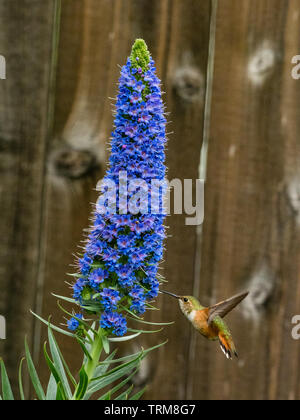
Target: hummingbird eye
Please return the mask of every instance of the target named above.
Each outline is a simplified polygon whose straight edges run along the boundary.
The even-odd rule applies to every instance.
[[[188,298],[185,298],[183,299],[186,304],[188,302]]]

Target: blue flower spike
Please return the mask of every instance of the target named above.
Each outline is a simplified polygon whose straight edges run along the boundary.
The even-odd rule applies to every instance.
[[[158,296],[159,284],[157,272],[163,253],[163,243],[165,236],[164,220],[165,216],[162,205],[163,194],[153,190],[153,181],[164,182],[166,171],[165,163],[166,123],[159,79],[156,74],[155,66],[144,41],[138,38],[133,45],[131,54],[126,64],[122,67],[116,104],[116,112],[111,140],[111,150],[108,167],[102,185],[115,185],[116,200],[103,211],[103,206],[97,205],[107,192],[102,188],[93,216],[93,223],[89,231],[84,252],[78,260],[79,274],[78,281],[73,285],[74,299],[84,307],[86,301],[93,302],[99,316],[101,328],[117,336],[123,336],[127,331],[126,309],[139,315],[144,313],[150,300]],[[69,329],[76,330],[77,322],[69,320]],[[150,201],[156,196],[156,206]],[[125,186],[126,194],[122,193]]]

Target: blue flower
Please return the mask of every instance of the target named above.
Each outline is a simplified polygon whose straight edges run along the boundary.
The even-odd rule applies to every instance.
[[[162,194],[157,193],[155,197],[158,203],[158,211],[151,213],[151,186],[153,180],[163,181],[166,175],[165,156],[166,132],[165,134],[166,121],[159,80],[156,74],[155,65],[143,40],[137,40],[133,46],[131,55],[121,70],[116,106],[115,126],[111,136],[111,149],[108,168],[104,177],[105,181],[113,182],[116,187],[116,212],[112,213],[108,206],[104,214],[97,205],[93,215],[93,223],[88,234],[84,254],[79,260],[80,277],[73,287],[75,299],[81,304],[85,296],[95,300],[102,312],[100,322],[101,327],[117,335],[123,335],[127,332],[126,319],[121,313],[124,307],[139,314],[145,313],[147,302],[157,296],[159,288],[157,273],[163,253],[163,242],[165,238],[164,215],[162,211]],[[127,186],[133,181],[142,179],[142,185],[138,190],[128,189],[128,197],[122,196],[119,181],[120,171],[127,171]],[[141,194],[140,203],[132,207],[129,206],[137,191]],[[107,193],[107,187],[100,190],[102,195]],[[130,213],[126,213],[129,208],[136,208]],[[142,203],[145,207],[138,207]]]
[[[101,303],[103,306],[105,310],[116,310],[118,301],[121,299],[120,293],[116,290],[108,288],[104,288],[100,294],[102,297]]]
[[[72,331],[76,331],[78,328],[80,324],[80,322],[75,318],[83,319],[81,318],[83,318],[82,314],[75,314],[75,315],[76,318],[72,317],[69,321],[68,319],[67,323],[68,329]]]
[[[130,306],[130,310],[135,312],[140,315],[144,313],[146,309],[145,306],[145,302],[138,299],[132,301],[132,305]]]
[[[99,284],[104,282],[104,281],[109,275],[108,271],[101,268],[97,268],[90,273],[89,278],[88,276],[89,283],[94,289],[98,289],[98,286],[101,285]]]
[[[79,259],[79,265],[80,271],[83,275],[87,275],[89,273],[91,266],[91,265],[93,261],[87,254],[84,254],[83,258]]]
[[[110,311],[105,311],[101,316],[100,322],[100,326],[105,329],[112,329],[112,331],[115,335],[119,336],[123,336],[127,331],[127,325],[126,318],[119,313]]]
[[[144,289],[138,285],[135,285],[131,290],[128,295],[137,300],[144,300]]]
[[[81,278],[79,278],[73,286],[73,295],[74,299],[79,300],[81,299],[82,292],[84,287],[87,283],[87,281],[85,279]]]

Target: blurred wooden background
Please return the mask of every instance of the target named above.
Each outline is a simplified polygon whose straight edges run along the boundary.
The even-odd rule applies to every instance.
[[[215,343],[207,342],[190,328],[173,299],[163,296],[158,298],[159,312],[148,314],[146,318],[164,321],[176,320],[176,324],[156,335],[144,336],[138,344],[145,346],[159,342],[168,336],[169,342],[146,362],[137,380],[138,384],[148,383],[147,399],[300,399],[300,342],[291,338],[291,318],[300,311],[300,82],[291,77],[292,57],[300,53],[300,0],[55,0],[0,0],[0,54],[6,58],[7,79],[0,81],[0,312],[7,319],[7,340],[0,340],[0,351],[17,386],[17,363],[24,352],[24,334],[28,337],[40,372],[46,381],[47,376],[40,348],[46,332],[29,312],[30,308],[47,318],[51,313],[56,323],[64,321],[50,292],[67,295],[71,292],[65,282],[84,228],[88,226],[91,204],[96,198],[94,187],[105,171],[108,139],[112,130],[112,97],[116,96],[119,68],[125,61],[135,38],[144,37],[150,49],[164,87],[171,132],[167,154],[168,178],[196,179],[206,174],[205,219],[203,227],[185,226],[185,215],[168,217],[169,231],[163,273],[169,282],[168,290],[181,294],[197,294],[203,304],[209,304],[248,288],[252,293],[242,306],[228,317],[240,355],[239,362],[228,362]],[[70,340],[59,338],[64,354],[74,367],[78,366],[78,356]]]

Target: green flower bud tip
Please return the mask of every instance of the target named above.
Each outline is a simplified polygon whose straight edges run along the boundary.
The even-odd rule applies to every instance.
[[[147,71],[149,62],[150,62],[150,54],[148,50],[147,46],[144,40],[142,39],[136,39],[136,40],[133,45],[130,57],[131,65],[136,68],[141,68],[143,72]]]

